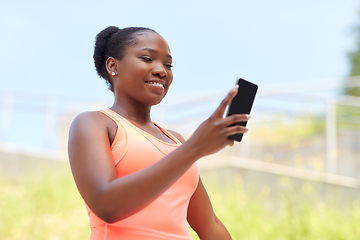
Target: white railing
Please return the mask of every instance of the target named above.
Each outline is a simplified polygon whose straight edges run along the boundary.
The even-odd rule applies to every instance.
[[[85,99],[12,92],[5,92],[0,90],[0,150],[52,155],[53,156],[64,156],[66,151],[67,131],[72,120],[79,112],[104,108],[111,106],[111,100],[102,101]],[[253,109],[251,126],[255,128],[261,125],[266,125],[269,119],[282,118],[292,121],[297,118],[304,118],[316,116],[323,118],[325,127],[324,138],[325,149],[324,156],[324,171],[331,173],[337,173],[339,168],[337,158],[339,153],[337,117],[336,108],[343,105],[360,107],[360,98],[340,95],[339,91],[344,87],[344,79],[328,80],[259,86],[259,91]],[[228,91],[224,89],[205,92],[196,92],[171,95],[163,101],[160,105],[153,108],[153,120],[167,128],[175,129],[188,137],[202,121],[206,119],[217,106]],[[240,145],[238,154],[242,157],[251,158],[255,143],[250,130],[249,133]],[[353,84],[345,87],[360,87],[360,78],[354,78]],[[360,126],[360,120],[359,124],[352,122],[353,125]]]

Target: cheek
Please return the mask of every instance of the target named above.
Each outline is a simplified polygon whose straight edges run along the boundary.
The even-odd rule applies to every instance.
[[[168,86],[169,88],[173,80],[173,74],[172,73],[170,74],[169,74],[168,78],[169,76],[168,81]]]

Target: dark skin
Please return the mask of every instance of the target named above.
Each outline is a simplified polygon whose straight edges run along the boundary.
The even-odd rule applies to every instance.
[[[80,193],[91,210],[100,218],[109,223],[119,221],[143,209],[171,186],[195,162],[202,157],[216,152],[228,145],[233,145],[233,140],[228,139],[228,136],[237,133],[246,133],[247,129],[239,125],[227,127],[237,122],[248,121],[249,117],[243,114],[223,117],[225,109],[237,92],[237,88],[233,88],[210,117],[200,125],[189,140],[185,141],[181,135],[173,131],[169,131],[178,138],[183,144],[155,164],[132,174],[119,178],[118,179],[110,151],[110,146],[116,134],[117,126],[111,119],[99,112],[87,112],[79,115],[72,124],[69,137],[69,158],[74,178]],[[118,113],[143,130],[166,142],[173,142],[170,138],[162,133],[152,122],[150,118],[151,106],[158,104],[165,97],[173,78],[171,67],[172,60],[169,48],[165,40],[158,34],[151,32],[146,32],[137,37],[137,43],[133,46],[128,47],[125,56],[121,61],[113,58],[108,59],[106,65],[114,87],[115,100],[111,109]],[[198,186],[189,203],[187,219],[190,225],[197,233],[202,240],[209,240],[217,239],[226,240],[232,238],[224,226],[215,214],[205,189],[200,178]]]

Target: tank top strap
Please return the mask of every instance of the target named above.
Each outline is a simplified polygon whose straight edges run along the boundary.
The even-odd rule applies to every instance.
[[[123,125],[122,123],[124,122],[123,118],[118,114],[112,110],[110,109],[101,109],[103,110],[98,110],[98,112],[100,112],[104,114],[114,121],[117,125]]]
[[[156,127],[160,129],[160,131],[173,141],[177,144],[182,144],[180,140],[178,139],[173,135],[169,132],[158,125],[154,122],[153,123]]]
[[[112,119],[119,125],[119,124],[123,127],[127,129],[127,131],[135,131],[142,135],[146,138],[151,142],[155,144],[159,143],[176,147],[177,146],[182,144],[180,140],[179,140],[173,135],[172,134],[161,127],[154,122],[152,122],[160,131],[174,142],[175,143],[168,143],[163,141],[159,139],[147,132],[136,126],[128,120],[119,114],[114,111],[110,109],[105,109],[101,110],[98,110],[108,116]]]
[[[103,109],[97,111],[102,113],[111,119],[115,122],[117,126],[117,130],[115,136],[111,145],[111,151],[113,158],[113,159],[115,166],[119,163],[126,153],[129,147],[130,140],[131,136],[132,135],[128,133],[129,129],[125,123],[124,125],[124,122],[120,115],[110,109]]]

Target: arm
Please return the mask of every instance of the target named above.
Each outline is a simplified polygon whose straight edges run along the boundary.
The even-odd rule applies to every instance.
[[[109,132],[110,124],[108,119],[100,113],[94,112],[81,114],[74,121],[70,129],[69,142],[69,156],[72,173],[80,193],[87,204],[94,213],[103,220],[110,223],[118,221],[134,214],[148,205],[165,191],[197,160],[202,157],[216,152],[228,145],[232,144],[233,140],[228,139],[228,136],[237,133],[245,133],[247,129],[239,125],[228,127],[234,123],[249,120],[245,115],[233,115],[223,119],[223,114],[227,105],[231,102],[236,93],[236,88],[228,94],[209,119],[203,122],[188,141],[158,162],[146,168],[132,174],[123,177],[117,178],[110,151]]]
[[[69,144],[69,156],[72,172],[76,183],[80,193],[87,204],[96,215],[103,220],[110,223],[118,221],[131,215],[142,209],[154,200],[173,184],[192,164],[198,157],[195,151],[186,150],[184,151],[177,151],[165,157],[157,163],[144,169],[129,175],[117,179],[116,172],[110,150],[110,144],[108,134],[108,129],[111,123],[105,115],[97,112],[90,112],[79,115],[74,121],[70,129]]]
[[[190,225],[198,235],[201,240],[230,240],[232,239],[229,233],[225,227],[222,223],[217,217],[214,212],[209,198],[205,189],[202,183],[201,179],[199,179],[199,183],[197,188],[192,197],[189,204],[188,211],[187,219]]]

